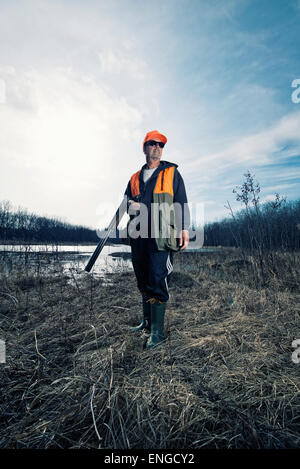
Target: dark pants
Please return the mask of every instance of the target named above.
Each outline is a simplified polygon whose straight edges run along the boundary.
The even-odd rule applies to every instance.
[[[165,302],[169,300],[169,295],[168,286],[173,268],[173,255],[172,251],[157,251],[154,239],[148,239],[138,238],[136,239],[131,239],[132,261],[134,270],[137,280],[137,284],[139,289],[144,296],[148,298],[156,298],[157,300]]]

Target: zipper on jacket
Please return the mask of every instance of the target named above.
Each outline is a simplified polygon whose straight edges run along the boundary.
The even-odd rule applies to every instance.
[[[163,187],[164,177],[165,169],[164,169],[162,174],[161,185],[161,191],[163,191]]]

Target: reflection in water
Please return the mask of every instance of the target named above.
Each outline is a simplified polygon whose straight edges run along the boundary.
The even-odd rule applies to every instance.
[[[84,269],[97,245],[49,245],[0,245],[0,272],[8,273],[14,271],[27,272],[38,275],[53,275],[62,274],[73,277],[84,273],[89,275]],[[94,276],[105,278],[106,275],[117,272],[124,272],[133,270],[131,259],[131,248],[127,245],[105,245],[91,272]],[[210,252],[217,249],[202,248],[198,251],[205,252]],[[187,250],[183,252],[189,252],[189,248]]]
[[[31,273],[46,274],[68,274],[77,275],[84,272],[84,269],[96,246],[97,245],[0,245],[0,255],[1,269],[7,272],[18,269],[28,269]],[[122,272],[132,270],[130,247],[125,245],[104,246],[92,270],[93,275],[104,277],[107,273]]]

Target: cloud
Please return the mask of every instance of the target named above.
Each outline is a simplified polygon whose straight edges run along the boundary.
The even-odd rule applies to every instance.
[[[190,164],[186,171],[194,172],[197,169],[204,167],[210,172],[222,173],[225,169],[227,170],[231,167],[257,166],[269,164],[274,161],[274,155],[284,149],[288,143],[300,144],[300,111],[289,114],[283,117],[276,123],[269,128],[255,134],[245,136],[234,142],[222,151],[201,156],[198,160]]]
[[[300,112],[295,112],[286,115],[271,126],[259,132],[245,136],[228,145],[224,150],[205,154],[196,160],[185,163],[184,167],[186,184],[191,201],[204,203],[207,220],[221,219],[225,216],[224,205],[228,199],[234,209],[238,210],[240,206],[234,199],[232,190],[242,182],[244,173],[249,170],[260,184],[262,191],[262,201],[275,198],[268,193],[272,191],[281,193],[281,191],[290,198],[296,198],[299,194],[300,167],[287,165],[286,160],[294,159],[300,155]]]
[[[293,183],[289,184],[278,184],[274,186],[266,186],[265,190],[267,191],[271,191],[275,193],[285,189],[289,189],[289,188],[298,186],[298,184],[296,183]]]
[[[117,3],[108,6],[97,2],[84,6],[80,2],[71,6],[66,3],[43,1],[35,2],[29,0],[26,5],[26,14],[24,18],[24,4],[19,6],[7,2],[0,5],[0,53],[3,61],[0,65],[0,80],[5,86],[6,103],[0,103],[0,141],[1,149],[0,198],[10,199],[15,204],[20,203],[34,212],[67,217],[71,222],[98,225],[99,206],[110,201],[116,206],[126,187],[129,177],[144,161],[141,149],[141,143],[147,128],[146,122],[156,121],[160,111],[155,92],[159,85],[145,59],[138,54],[139,40],[134,31],[123,22],[121,9],[114,13]]]
[[[110,50],[104,50],[98,53],[101,69],[104,73],[113,74],[119,75],[124,74],[131,79],[138,80],[144,80],[146,77],[147,64],[144,61],[130,56],[126,57],[121,51],[115,52],[109,49]]]
[[[94,205],[86,210],[90,216],[85,218],[91,220],[93,209],[95,219],[97,205],[110,200],[115,201],[125,189],[130,174],[128,169],[136,166],[136,153],[141,152],[138,143],[143,139],[140,127],[142,119],[142,111],[130,105],[124,97],[111,96],[101,85],[87,76],[79,77],[70,69],[55,69],[42,73],[38,71],[20,72],[11,67],[0,69],[1,76],[5,77],[7,93],[7,103],[0,108],[0,122],[1,165],[2,169],[0,179],[1,193],[0,198],[13,198],[20,188],[14,184],[18,178],[11,178],[8,184],[7,175],[13,172],[26,174],[29,186],[23,192],[23,204],[40,211],[48,210],[60,216],[68,214],[76,222],[83,219],[82,212],[79,216],[74,200],[78,204],[87,192]],[[36,200],[36,193],[40,194]]]
[[[115,205],[123,192],[130,176],[144,161],[140,145],[146,131],[157,128],[169,137],[163,158],[178,163],[191,199],[206,199],[210,214],[220,211],[228,190],[236,185],[247,168],[258,168],[261,175],[272,178],[276,184],[292,182],[297,170],[275,166],[299,155],[299,113],[288,114],[293,104],[281,88],[296,66],[296,47],[283,41],[276,28],[281,20],[279,7],[263,5],[259,22],[255,9],[248,0],[234,0],[209,2],[194,0],[183,3],[178,0],[145,2],[137,8],[135,0],[103,2],[65,2],[60,0],[15,2],[4,1],[0,4],[0,54],[1,58],[0,79],[5,86],[6,104],[0,103],[1,147],[0,199],[5,198],[36,211],[66,217],[75,222],[95,224],[100,203],[109,199]],[[267,24],[265,20],[274,11],[274,23]],[[297,26],[290,24],[295,38]],[[286,94],[291,92],[289,77]]]

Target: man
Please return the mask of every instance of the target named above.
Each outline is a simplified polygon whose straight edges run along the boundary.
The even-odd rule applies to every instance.
[[[128,184],[125,194],[128,198],[128,212],[130,216],[129,231],[133,265],[138,287],[142,295],[143,315],[141,325],[131,328],[132,332],[145,330],[151,333],[146,344],[147,350],[161,343],[164,339],[164,321],[166,306],[169,296],[168,286],[173,268],[173,252],[186,249],[189,242],[189,214],[184,183],[176,164],[161,160],[164,146],[167,142],[167,138],[156,130],[147,133],[143,142],[143,151],[146,157],[146,164],[132,176]],[[138,231],[142,224],[146,229]]]

